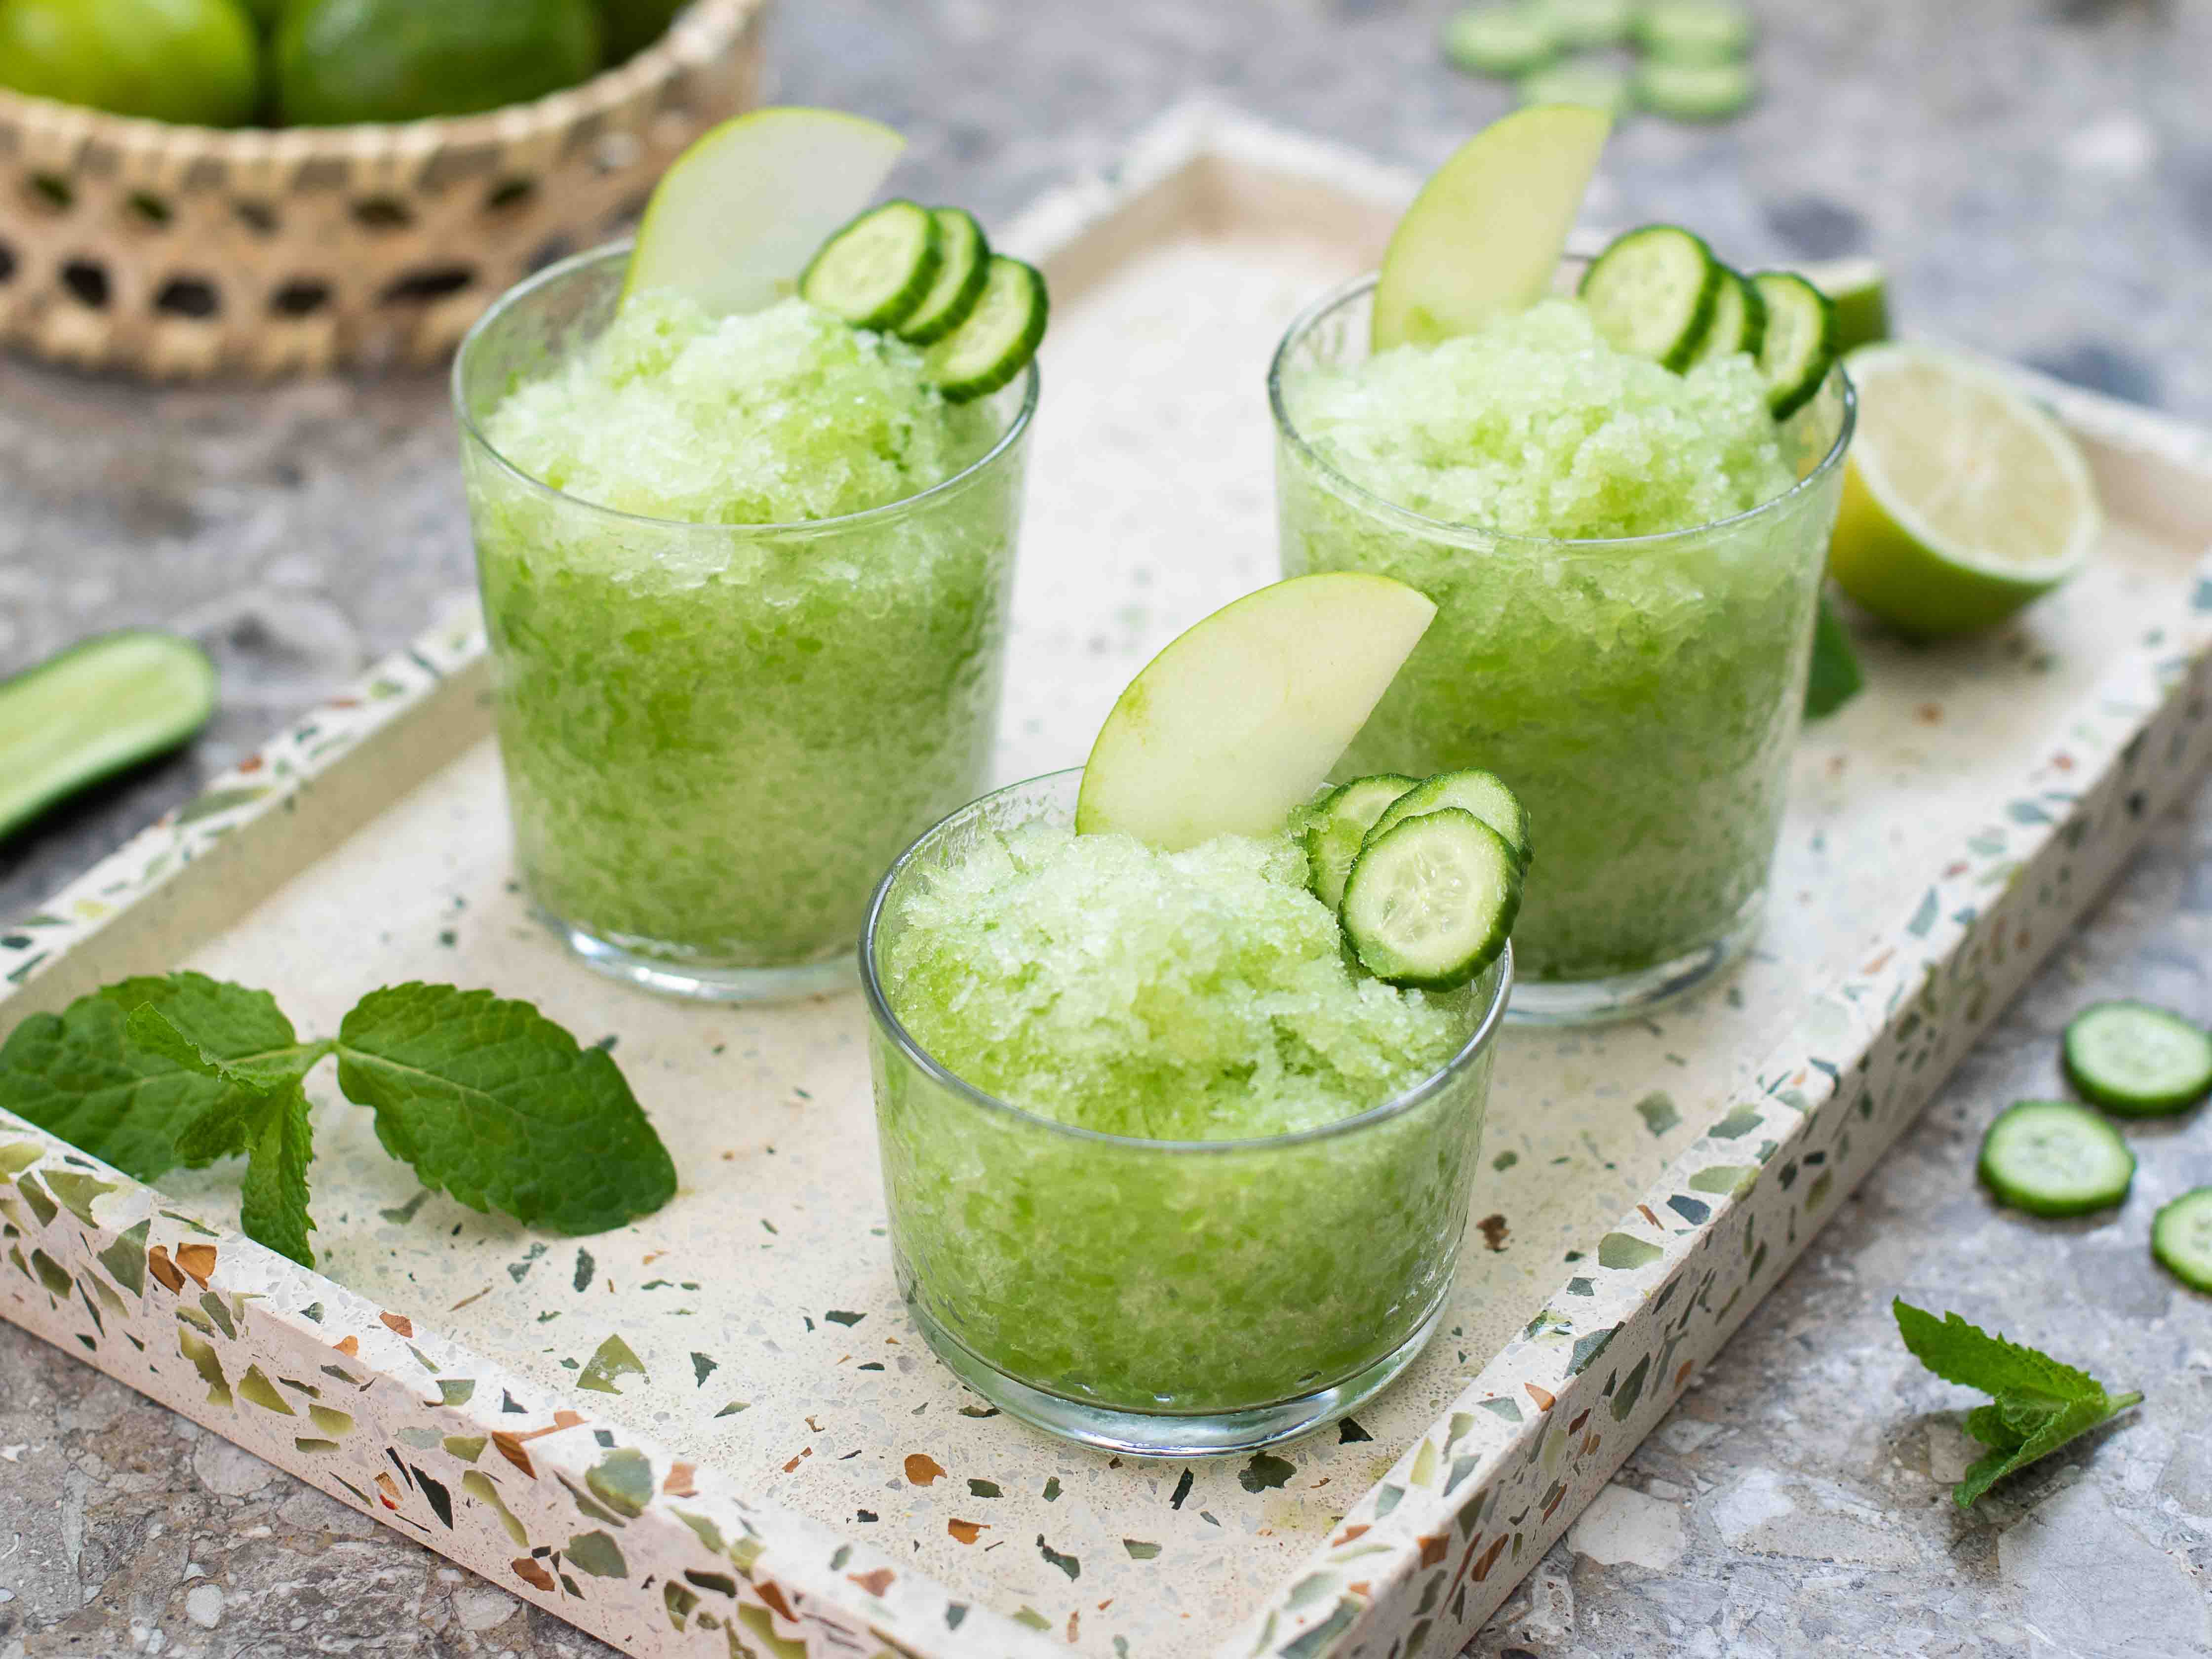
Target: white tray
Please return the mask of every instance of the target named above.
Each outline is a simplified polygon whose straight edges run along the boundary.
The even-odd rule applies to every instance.
[[[2203,434],[2112,402],[2041,385],[2090,450],[2112,525],[2093,568],[2006,630],[1937,651],[1863,637],[1870,690],[1802,740],[1770,921],[1755,958],[1718,988],[1652,1020],[1580,1034],[1511,1033],[1500,1054],[1468,1260],[1438,1342],[1406,1378],[1344,1426],[1273,1455],[1211,1466],[1126,1462],[1062,1446],[991,1413],[928,1356],[897,1303],[884,1246],[859,998],[738,1012],[659,1002],[580,971],[526,920],[514,893],[473,622],[441,627],[0,938],[0,1026],[125,974],[190,966],[272,988],[304,1030],[323,1030],[375,983],[428,977],[530,997],[587,1041],[607,1034],[683,1176],[678,1200],[635,1228],[580,1242],[544,1237],[420,1193],[325,1080],[316,1089],[318,1273],[237,1237],[235,1172],[203,1171],[145,1189],[0,1116],[0,1314],[631,1653],[793,1655],[1449,1655],[1656,1421],[2207,758],[2212,469]],[[1047,264],[1057,302],[1035,452],[1000,770],[1006,780],[1073,763],[1133,670],[1194,617],[1274,575],[1266,358],[1299,303],[1373,259],[1411,181],[1326,147],[1194,110],[1157,130],[1118,176],[1056,196],[1004,240]]]

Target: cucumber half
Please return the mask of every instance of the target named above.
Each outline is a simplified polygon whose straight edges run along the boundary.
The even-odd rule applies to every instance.
[[[2077,1014],[2065,1029],[2063,1048],[2064,1066],[2069,1079],[2086,1098],[2110,1110],[2132,1116],[2160,1115],[2181,1111],[2212,1091],[2212,1036],[2176,1013],[2138,1001],[2123,1000],[2096,1004]]]
[[[1393,802],[1417,786],[1418,780],[1399,774],[1376,774],[1356,779],[1333,790],[1310,809],[1302,840],[1309,864],[1309,885],[1317,898],[1334,910],[1340,907],[1346,878],[1369,830]]]
[[[132,630],[94,637],[0,684],[0,836],[5,836],[77,790],[182,744],[204,726],[216,707],[216,674],[205,653],[186,639],[155,631]]]
[[[1985,1133],[1979,1155],[1978,1173],[2000,1202],[2039,1216],[2063,1217],[2087,1213],[2118,1205],[2127,1195],[2136,1164],[2136,1156],[2112,1127],[2089,1109],[2070,1102],[2030,1101],[2015,1103],[1996,1116]]]
[[[896,331],[901,337],[917,346],[931,345],[959,326],[971,314],[984,292],[990,254],[987,238],[975,218],[963,209],[939,206],[931,210],[940,233],[940,261],[934,283],[920,306]]]
[[[1835,362],[1837,329],[1834,302],[1804,277],[1791,272],[1769,270],[1758,273],[1749,280],[1766,306],[1765,329],[1756,359],[1768,390],[1768,404],[1777,421],[1787,418],[1816,394]]]
[[[1712,321],[1725,270],[1702,239],[1679,226],[1653,225],[1626,232],[1607,246],[1584,271],[1578,290],[1598,331],[1617,348],[1680,371],[1692,360]]]
[[[1522,872],[1516,851],[1494,830],[1463,808],[1449,807],[1407,820],[1364,842],[1346,882],[1340,919],[1346,939],[1361,964],[1378,979],[1395,985],[1432,990],[1449,990],[1469,981],[1503,952],[1522,899]]]
[[[1447,808],[1457,808],[1469,812],[1505,840],[1525,871],[1533,855],[1528,819],[1524,807],[1510,789],[1494,775],[1476,768],[1436,775],[1388,804],[1369,833],[1370,837],[1387,832],[1406,820]]]
[[[1046,331],[1049,301],[1043,276],[1025,263],[995,254],[988,258],[982,292],[969,317],[953,331],[931,349],[927,371],[948,402],[961,403],[984,396],[1010,383],[1034,357]]]
[[[1756,361],[1762,344],[1766,325],[1766,305],[1759,290],[1740,273],[1724,265],[1713,317],[1705,337],[1692,355],[1693,364],[1737,353],[1749,354]]]
[[[942,234],[937,217],[928,210],[908,200],[894,200],[861,214],[827,240],[801,275],[797,289],[804,299],[858,328],[881,331],[894,329],[915,313],[931,293],[942,258]]]
[[[2212,1293],[2212,1187],[2198,1187],[2161,1207],[2155,1214],[2151,1237],[2154,1258],[2191,1288]]]

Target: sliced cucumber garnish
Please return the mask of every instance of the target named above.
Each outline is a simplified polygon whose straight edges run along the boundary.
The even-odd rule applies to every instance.
[[[1562,40],[1551,15],[1532,4],[1470,9],[1457,12],[1446,21],[1442,36],[1444,54],[1455,66],[1469,72],[1506,77],[1517,76],[1550,62],[1559,52]]]
[[[1468,811],[1504,839],[1525,869],[1533,854],[1527,811],[1516,796],[1497,775],[1476,768],[1433,775],[1388,805],[1370,831],[1370,838],[1387,832],[1406,820],[1452,807]]]
[[[1369,830],[1392,803],[1419,783],[1413,777],[1395,774],[1376,774],[1356,779],[1333,790],[1310,809],[1302,840],[1309,862],[1309,884],[1317,898],[1334,909],[1340,906],[1346,877]]]
[[[2163,1206],[2155,1214],[2151,1234],[2152,1250],[2155,1259],[2185,1284],[2197,1291],[2212,1292],[2212,1187],[2198,1187]]]
[[[948,402],[963,402],[988,394],[1011,382],[1033,358],[1045,332],[1048,310],[1048,293],[1042,275],[1024,262],[994,254],[988,258],[983,291],[966,320],[931,349],[927,372]]]
[[[1723,278],[1719,289],[1712,322],[1692,358],[1692,364],[1736,353],[1748,354],[1756,361],[1763,341],[1766,321],[1765,302],[1757,289],[1739,272],[1723,265]]]
[[[2124,1000],[2095,1004],[2075,1016],[2064,1030],[2063,1059],[2068,1077],[2087,1098],[2112,1111],[2137,1117],[2179,1112],[2212,1091],[2212,1036],[2178,1014],[2139,1001]]]
[[[1617,348],[1680,371],[1691,362],[1711,325],[1725,270],[1700,237],[1677,226],[1653,225],[1626,232],[1610,244],[1584,271],[1578,291],[1598,331]]]
[[[940,232],[940,260],[934,283],[918,308],[896,329],[900,337],[918,346],[931,345],[959,326],[971,314],[982,295],[988,273],[989,247],[979,222],[963,209],[939,206],[931,210]]]
[[[1982,1178],[2000,1202],[2040,1216],[2062,1217],[2087,1213],[2118,1204],[2127,1194],[2136,1167],[2136,1157],[2118,1133],[2097,1114],[2072,1102],[2029,1101],[2011,1105],[1992,1122],[1982,1142],[1978,1168]]]
[[[860,329],[893,330],[913,314],[929,296],[941,261],[943,236],[936,216],[928,210],[908,200],[893,200],[859,216],[826,240],[799,279],[798,291],[804,299]]]
[[[1804,277],[1790,272],[1772,270],[1759,272],[1750,279],[1766,307],[1765,328],[1758,356],[1759,368],[1767,385],[1769,406],[1778,421],[1786,418],[1816,394],[1835,361],[1836,321],[1833,302]]]
[[[1597,109],[1614,117],[1627,112],[1632,103],[1626,76],[1607,63],[1572,58],[1525,75],[1516,83],[1516,96],[1522,106],[1571,105]]]
[[[1464,809],[1446,808],[1405,821],[1364,842],[1346,880],[1340,917],[1345,934],[1359,962],[1378,979],[1403,987],[1442,990],[1466,984],[1504,951],[1522,897],[1522,868],[1515,850],[1491,828]]]
[[[1739,114],[1753,102],[1758,94],[1758,79],[1749,65],[1738,62],[1689,63],[1650,57],[1638,65],[1632,82],[1637,104],[1654,113],[1684,121],[1720,121]]]
[[[1681,64],[1704,64],[1730,62],[1742,58],[1751,44],[1753,26],[1747,12],[1733,0],[1653,0],[1641,12],[1635,25],[1639,45],[1656,57]]]

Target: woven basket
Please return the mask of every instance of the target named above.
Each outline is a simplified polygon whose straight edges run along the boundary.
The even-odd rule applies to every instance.
[[[173,377],[314,370],[338,365],[432,361],[450,349],[489,301],[532,269],[601,240],[641,207],[665,166],[703,129],[750,105],[757,89],[763,0],[697,0],[663,39],[624,64],[538,100],[474,116],[384,125],[226,131],[119,117],[0,90],[0,338],[55,361]]]

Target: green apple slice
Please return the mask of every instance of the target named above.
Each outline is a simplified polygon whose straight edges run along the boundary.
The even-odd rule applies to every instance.
[[[1245,596],[1191,627],[1162,650],[1126,689],[1106,720],[1086,763],[1076,815],[1078,833],[1125,833],[1161,850],[1182,850],[1227,833],[1263,837],[1280,830],[1291,811],[1313,795],[1379,701],[1434,617],[1436,605],[1418,590],[1389,578],[1364,573],[1330,572],[1291,578]]]
[[[714,316],[759,311],[786,293],[822,243],[868,205],[905,145],[899,133],[875,121],[832,110],[793,106],[760,109],[718,125],[691,144],[665,173],[648,203],[631,256],[623,295],[653,287],[683,291]]]
[[[1610,116],[1602,110],[1575,103],[1526,106],[1489,125],[1465,143],[1428,179],[1396,227],[1382,261],[1373,305],[1370,345],[1378,351],[1405,343],[1425,344],[1472,331],[1493,317],[1527,308],[1546,294],[1609,130]]]

